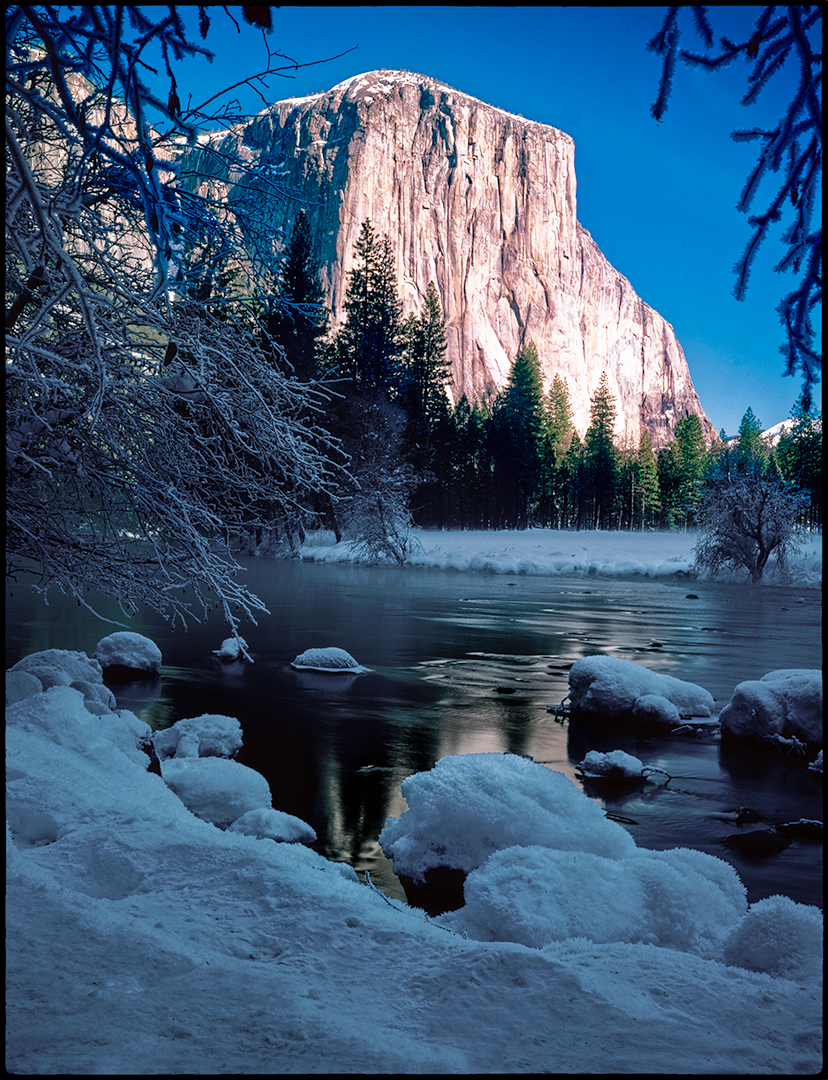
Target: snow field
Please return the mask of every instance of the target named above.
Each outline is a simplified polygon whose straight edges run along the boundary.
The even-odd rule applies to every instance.
[[[673,578],[705,579],[695,571],[693,548],[698,538],[697,532],[614,532],[597,530],[585,532],[537,529],[508,532],[411,529],[410,553],[406,557],[406,565],[428,569],[550,576],[646,577],[661,580]],[[356,545],[346,540],[336,543],[333,533],[310,533],[300,550],[301,557],[309,561],[352,563],[364,561]],[[822,536],[810,533],[805,538],[801,552],[791,557],[788,569],[791,583],[805,587],[820,587],[822,579]],[[765,584],[775,581],[772,558],[763,580]],[[728,580],[749,582],[747,571],[729,575]]]

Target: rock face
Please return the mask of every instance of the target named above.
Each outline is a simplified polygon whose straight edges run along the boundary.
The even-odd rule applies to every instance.
[[[377,231],[388,235],[395,253],[403,312],[420,311],[430,279],[437,285],[445,317],[455,401],[463,393],[476,399],[503,385],[517,350],[531,339],[537,345],[546,387],[557,372],[568,381],[576,426],[582,436],[589,422],[590,399],[605,369],[618,405],[617,439],[638,440],[643,424],[657,449],[670,440],[677,420],[690,413],[699,414],[707,438],[714,434],[693,387],[685,357],[670,325],[638,297],[629,282],[610,265],[577,219],[573,140],[563,132],[489,106],[426,77],[396,71],[377,71],[351,78],[326,93],[278,102],[247,124],[216,139],[232,143],[251,167],[247,177],[215,175],[231,182],[230,201],[243,189],[298,193],[315,235],[334,329],[341,323],[346,285],[361,224],[368,217]],[[269,242],[282,246],[301,203],[288,197],[268,209]]]

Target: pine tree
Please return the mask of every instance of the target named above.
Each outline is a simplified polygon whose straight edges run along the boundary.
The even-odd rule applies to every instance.
[[[402,327],[402,368],[399,401],[407,417],[405,438],[407,459],[423,482],[414,497],[414,513],[417,524],[444,526],[447,503],[443,475],[450,470],[454,431],[450,421],[450,404],[445,385],[451,380],[450,366],[446,358],[445,328],[436,286],[430,281],[421,316],[409,315]]]
[[[641,529],[652,528],[657,524],[661,507],[658,470],[648,430],[643,429],[640,437],[637,458],[635,464],[635,489],[632,527]]]
[[[822,413],[814,409],[806,411],[800,401],[795,404],[791,412],[792,426],[781,434],[775,450],[775,456],[782,479],[810,495],[810,502],[803,514],[803,523],[812,528],[820,528],[822,524],[822,487],[821,478],[822,456]]]
[[[278,301],[272,305],[268,316],[267,329],[271,336],[284,350],[288,364],[297,378],[304,382],[314,380],[318,374],[315,356],[317,339],[324,333],[327,315],[322,305],[323,293],[320,277],[321,265],[316,257],[310,226],[304,210],[299,210],[281,269],[277,286]]]
[[[500,528],[524,528],[531,523],[533,504],[539,491],[541,471],[541,445],[544,417],[542,381],[537,350],[532,341],[519,350],[512,365],[508,382],[496,402],[492,426],[492,443],[495,460],[495,490]]]
[[[369,221],[363,223],[355,248],[355,266],[351,272],[344,305],[346,320],[336,337],[333,354],[341,376],[351,379],[360,392],[380,392],[392,399],[399,383],[399,357],[401,342],[401,315],[393,257],[388,236],[378,237]]]
[[[736,445],[736,467],[739,472],[750,472],[762,476],[768,464],[769,449],[763,437],[761,423],[756,417],[749,406],[740,422]]]
[[[680,418],[676,426],[675,438],[681,453],[681,470],[680,497],[686,522],[693,518],[701,497],[703,479],[709,465],[709,457],[704,440],[703,431],[699,417],[694,414]]]
[[[566,381],[556,372],[546,398],[543,449],[544,474],[543,479],[545,519],[552,528],[563,528],[565,506],[570,478],[568,455],[574,432],[574,425],[570,397]]]
[[[606,371],[604,371],[591,401],[590,414],[591,422],[585,436],[585,454],[589,497],[591,504],[591,527],[606,529],[611,527],[613,507],[616,491],[617,469],[617,453],[613,441],[616,413],[615,400],[609,389]]]

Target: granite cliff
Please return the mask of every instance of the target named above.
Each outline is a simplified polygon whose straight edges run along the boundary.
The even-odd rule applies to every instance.
[[[670,440],[677,420],[689,413],[699,414],[707,438],[715,433],[695,392],[684,355],[671,326],[636,294],[629,282],[611,266],[577,219],[573,140],[561,131],[494,108],[426,77],[395,71],[376,71],[350,78],[326,93],[278,102],[243,126],[211,139],[219,145],[231,143],[251,169],[244,186],[279,187],[300,194],[315,237],[334,328],[341,322],[347,277],[361,223],[369,217],[376,230],[389,236],[394,247],[403,312],[419,311],[430,279],[436,282],[444,311],[455,396],[478,397],[504,384],[517,349],[529,339],[537,344],[546,386],[557,371],[567,379],[577,428],[583,434],[589,422],[589,403],[604,369],[618,404],[617,438],[637,441],[643,424],[657,449]],[[277,244],[287,237],[300,203],[289,198],[274,202],[270,219]],[[234,199],[233,176],[221,175],[220,165],[205,163]]]

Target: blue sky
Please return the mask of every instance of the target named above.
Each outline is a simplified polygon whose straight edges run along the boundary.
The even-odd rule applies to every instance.
[[[750,236],[747,217],[734,209],[756,154],[756,144],[735,144],[729,136],[732,129],[775,124],[795,76],[783,70],[778,87],[772,82],[752,107],[740,106],[748,67],[740,60],[720,72],[707,73],[679,67],[668,112],[658,125],[648,111],[657,94],[661,59],[646,51],[646,43],[659,27],[664,7],[339,7],[273,8],[274,30],[266,37],[270,47],[305,65],[357,47],[343,57],[293,72],[291,78],[270,77],[262,92],[267,102],[326,90],[352,75],[379,68],[398,68],[429,75],[483,101],[563,130],[575,139],[578,216],[614,267],[629,279],[638,294],[672,324],[685,351],[696,390],[715,428],[734,435],[748,405],[766,428],[786,419],[801,390],[799,376],[782,378],[782,331],[775,308],[793,281],[771,271],[782,251],[776,236],[769,238],[755,265],[745,301],[734,300],[732,269]],[[191,93],[194,103],[267,65],[262,34],[245,24],[234,7],[240,34],[220,7],[209,8],[213,23],[205,44],[217,54],[213,65],[199,58],[181,67],[178,82],[182,104]],[[744,41],[760,8],[714,7],[709,10],[715,31]],[[266,102],[252,91],[236,92],[243,110],[259,112]],[[700,49],[688,13],[683,46]],[[196,7],[187,12],[197,41]]]

